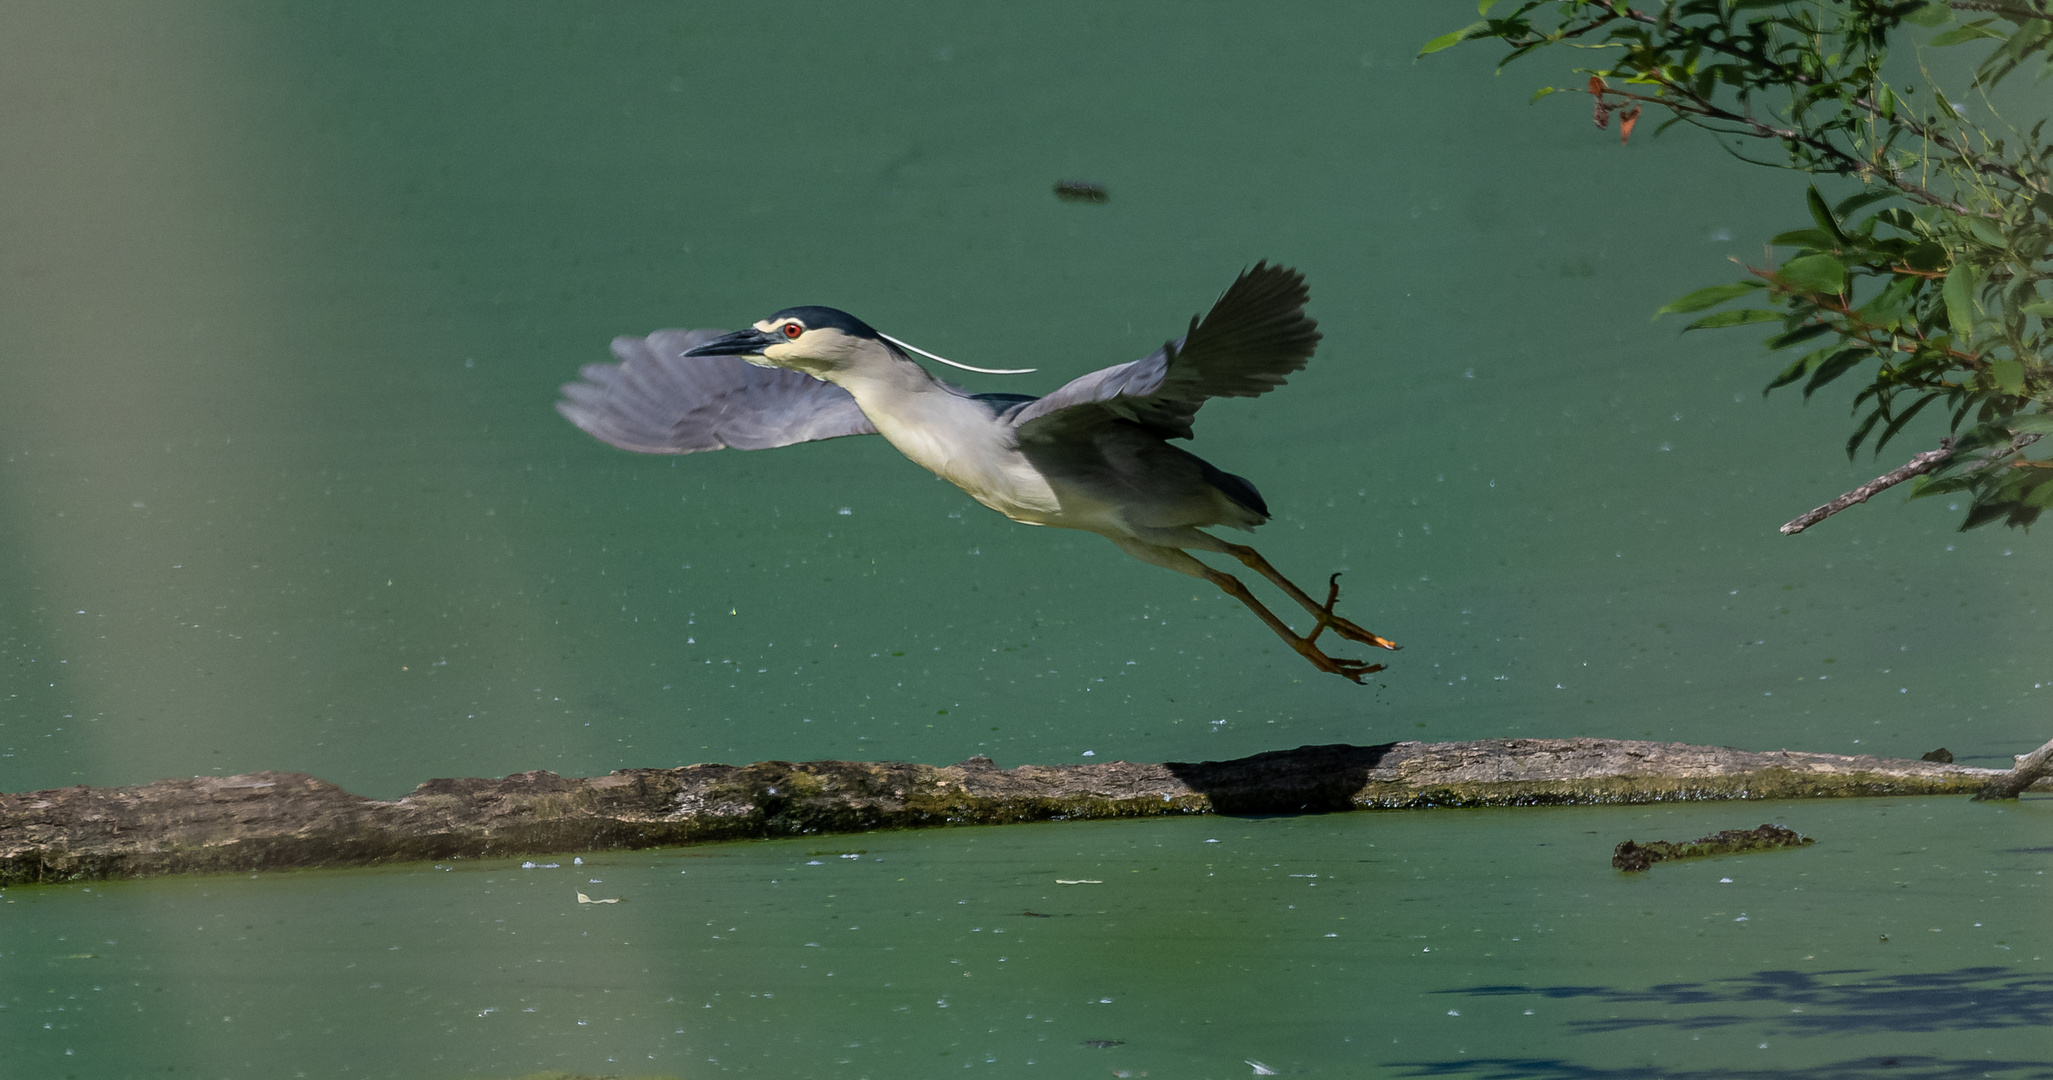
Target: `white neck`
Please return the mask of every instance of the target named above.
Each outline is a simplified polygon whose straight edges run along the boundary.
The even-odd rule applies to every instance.
[[[1055,498],[1039,475],[1019,453],[1013,429],[997,421],[989,408],[882,345],[867,346],[818,376],[847,390],[878,430],[892,445],[914,462],[957,485],[979,501],[1017,519],[1028,519],[1055,510]]]

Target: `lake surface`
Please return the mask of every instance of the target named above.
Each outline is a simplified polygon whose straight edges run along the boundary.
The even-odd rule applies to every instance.
[[[284,768],[391,798],[427,778],[818,757],[1016,763],[1224,758],[1309,743],[1581,734],[1912,757],[1943,744],[1966,763],[1998,765],[2048,737],[2047,548],[2016,531],[1958,532],[1946,503],[1885,498],[1792,539],[1774,527],[1937,441],[1940,419],[1920,420],[1880,462],[1844,460],[1846,390],[1760,397],[1775,367],[1746,332],[1687,336],[1646,316],[1802,220],[1800,177],[1748,168],[1683,132],[1621,148],[1563,95],[1527,108],[1549,60],[1493,76],[1488,49],[1411,57],[1473,6],[637,6],[12,4],[0,54],[0,283],[0,791]],[[1953,801],[1068,825],[601,856],[543,871],[492,864],[8,891],[0,923],[0,1045],[32,1047],[33,1074],[514,1076],[534,1072],[889,1076],[969,1068],[1246,1076],[1245,1060],[1336,1075],[1855,1076],[1876,1053],[1947,1078],[2053,1058],[2042,1015],[2002,1004],[2045,992],[2045,799],[1997,809]],[[1325,339],[1314,363],[1275,395],[1206,408],[1193,450],[1258,484],[1276,516],[1254,542],[1301,582],[1344,570],[1342,612],[1407,646],[1367,688],[1311,670],[1229,598],[1128,558],[1097,537],[1014,526],[871,439],[658,459],[604,447],[555,416],[556,389],[619,334],[746,323],[790,304],[829,303],[941,355],[1033,376],[962,376],[971,389],[1028,392],[1149,352],[1258,258],[1303,268]],[[1604,858],[1626,834],[1673,840],[1777,818],[1822,838],[1815,849],[1617,877]],[[1104,206],[1056,201],[1062,178],[1104,184]]]

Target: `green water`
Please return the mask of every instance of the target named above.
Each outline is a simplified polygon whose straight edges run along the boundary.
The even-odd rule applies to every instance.
[[[902,833],[666,851],[431,866],[5,890],[10,935],[0,1025],[19,1076],[512,1076],[543,1068],[612,1075],[862,1077],[955,1075],[1241,1077],[1255,1060],[1285,1075],[1494,1077],[2047,1076],[2053,989],[2045,922],[2053,799],[1996,809],[1955,799],[1636,809],[1389,813],[1273,820],[1198,819]],[[1669,865],[1632,877],[1608,868],[1609,846],[1627,835],[1693,835],[1722,823],[1773,819],[1822,839],[1804,851]]]
[[[1646,313],[1713,280],[1798,216],[1800,183],[1681,136],[1620,147],[1558,101],[1524,106],[1542,67],[1493,78],[1487,50],[1411,61],[1417,44],[1472,17],[1473,5],[1231,6],[9,4],[0,47],[0,571],[0,791],[287,768],[388,798],[429,777],[818,757],[1037,762],[1219,758],[1314,742],[1586,734],[1913,756],[1938,745],[1985,765],[2044,741],[2053,674],[2039,641],[2045,543],[1994,529],[1960,536],[1944,503],[1883,500],[1792,540],[1774,525],[1889,466],[1843,460],[1845,393],[1759,398],[1772,366],[1743,334],[1681,336]],[[1877,804],[1789,810],[1834,843],[1753,863],[1716,890],[1698,867],[1614,880],[1600,857],[1638,813],[1445,815],[1048,828],[861,840],[939,882],[892,893],[868,860],[786,872],[803,844],[592,860],[632,903],[565,908],[568,880],[492,867],[11,891],[0,928],[0,1038],[91,1077],[159,1073],[510,1075],[541,1069],[887,1076],[985,1063],[1229,1076],[1248,1057],[1281,1069],[1449,1071],[1483,1058],[1558,1058],[1561,1076],[1694,1061],[1710,1076],[1857,1059],[1876,1030],[1768,1017],[1599,1030],[1605,1017],[1699,1016],[1648,988],[1686,982],[1747,1003],[1758,972],[1849,970],[1983,991],[2045,976],[2025,929],[2049,915],[2041,892],[1998,890],[2011,950],[1955,951],[1966,887],[2007,888],[2045,842],[2042,802],[2006,811],[1934,803],[1920,843],[1955,862],[1897,864]],[[788,304],[830,303],[942,355],[1039,374],[963,377],[976,390],[1035,391],[1154,348],[1259,257],[1304,268],[1326,339],[1313,365],[1274,396],[1208,407],[1194,449],[1259,485],[1277,516],[1255,542],[1301,581],[1345,569],[1343,612],[1408,646],[1369,689],[1309,669],[1237,606],[1085,535],[1015,527],[870,439],[662,460],[603,447],[551,412],[556,387],[621,333],[746,322]],[[1204,902],[1197,840],[1259,842],[1261,859],[1352,874],[1300,906],[1379,927],[1328,941],[1265,893]],[[2053,1058],[2035,1031],[1958,1019],[1919,1030],[1916,1053],[1944,1060]],[[834,915],[905,927],[820,983],[791,939]],[[970,913],[1055,904],[1074,919],[985,924],[1037,943],[1032,977],[999,974]],[[1536,904],[1546,933],[1460,973],[1383,931],[1524,939]],[[1079,848],[1105,862],[1099,906],[1025,882]],[[1386,834],[1445,872],[1411,879],[1349,867]],[[1666,839],[1770,816],[1739,807],[1678,816]],[[1804,917],[1712,920],[1745,888]],[[1600,987],[1512,1011],[1492,985]],[[1058,203],[1049,186],[1072,176],[1107,186],[1105,206]],[[1866,944],[1891,914],[1949,930]],[[62,961],[81,936],[158,945]],[[757,937],[692,938],[700,911]],[[1530,837],[1589,845],[1571,868]],[[1903,454],[1938,438],[1937,418],[1904,434]],[[1464,870],[1437,845],[1496,853]]]

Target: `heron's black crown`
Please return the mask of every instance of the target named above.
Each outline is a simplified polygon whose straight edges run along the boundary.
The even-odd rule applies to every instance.
[[[787,318],[797,319],[808,329],[835,328],[851,336],[875,340],[880,338],[878,332],[856,317],[838,309],[822,306],[800,306],[782,309],[768,317],[771,322]]]

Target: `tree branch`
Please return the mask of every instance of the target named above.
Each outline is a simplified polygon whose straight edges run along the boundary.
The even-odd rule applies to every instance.
[[[1943,439],[1939,448],[1917,454],[1906,464],[1850,491],[1782,525],[1779,531],[1785,535],[1795,535],[1833,515],[1866,501],[1878,493],[1912,478],[1933,471],[1952,457],[1951,438]]]
[[[1942,439],[1940,448],[1916,455],[1903,466],[1856,488],[1784,524],[1779,531],[1785,535],[1795,535],[1827,518],[1858,504],[1863,503],[1878,493],[1912,478],[1936,470],[1953,457],[1952,438]],[[2038,434],[2016,434],[2008,447],[1992,453],[1986,460],[1966,467],[1969,472],[1985,469],[2039,440]]]

